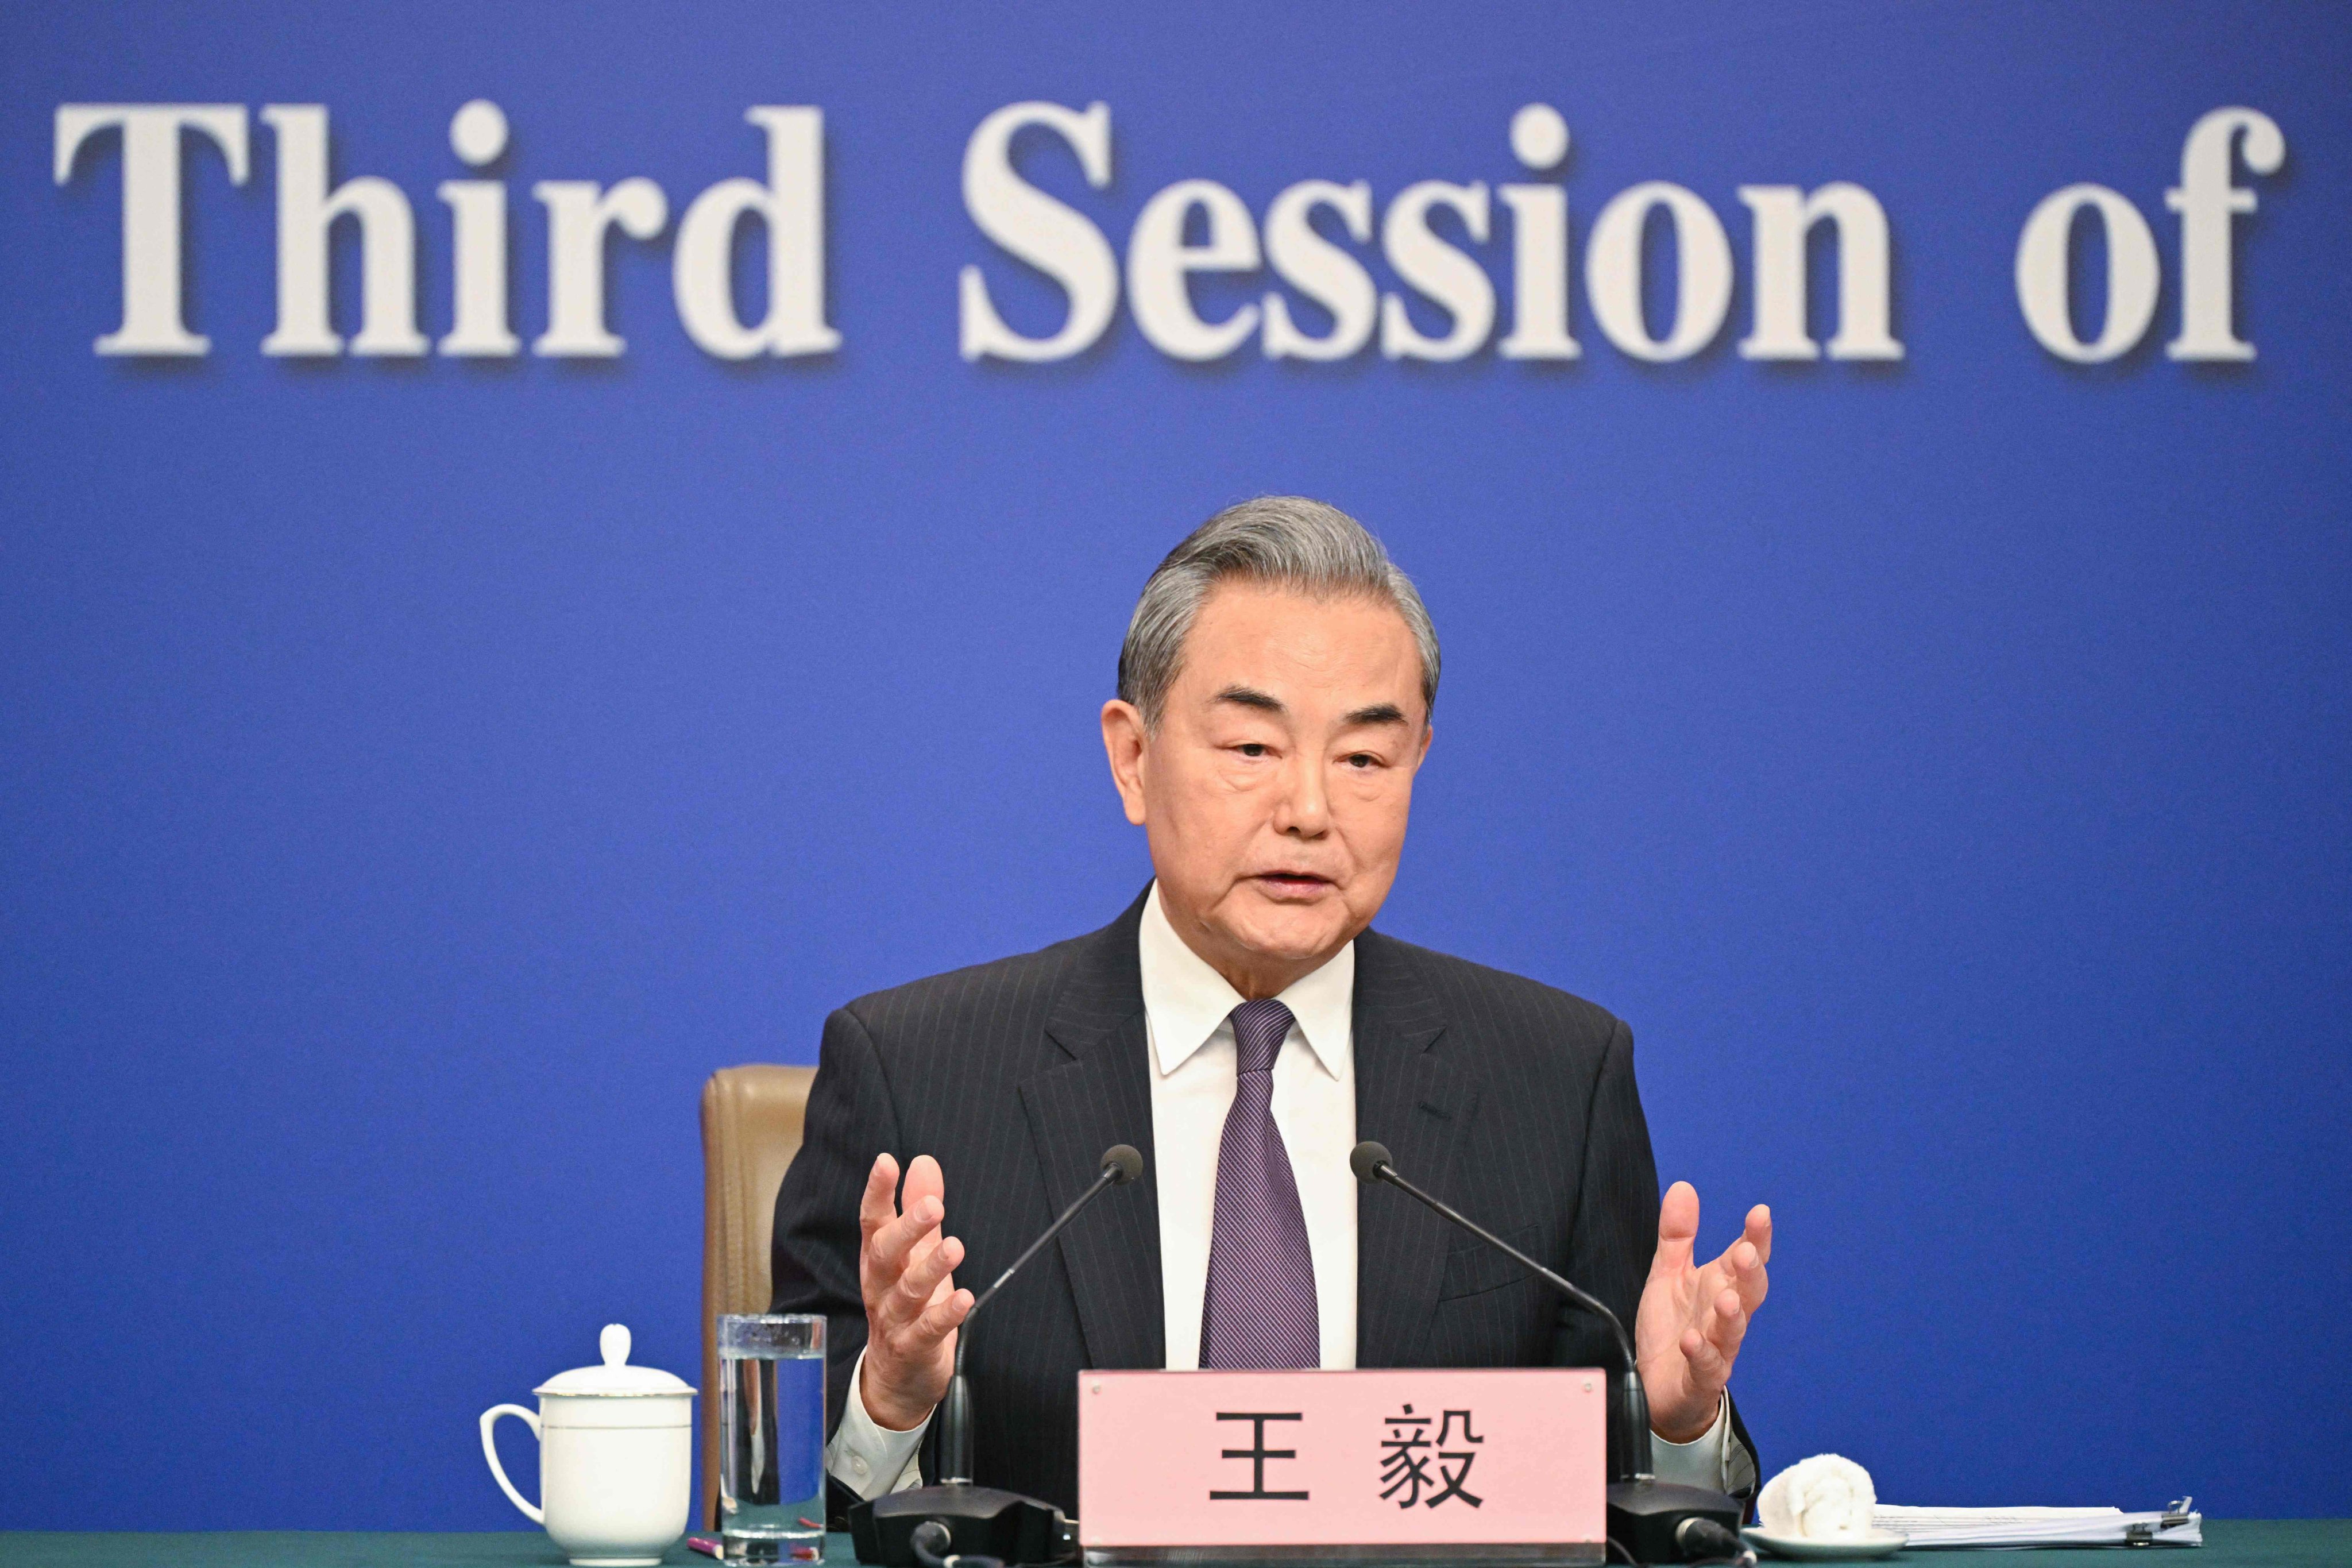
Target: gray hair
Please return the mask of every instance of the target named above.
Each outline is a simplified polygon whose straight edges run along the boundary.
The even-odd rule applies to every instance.
[[[1349,515],[1326,503],[1297,496],[1267,496],[1229,507],[1209,519],[1171,552],[1146,583],[1122,645],[1118,669],[1118,696],[1139,709],[1148,727],[1157,728],[1168,693],[1178,676],[1184,644],[1202,605],[1220,581],[1240,579],[1327,597],[1356,595],[1388,602],[1402,616],[1417,647],[1425,714],[1433,710],[1440,675],[1440,648],[1433,624],[1416,588],[1375,537]]]

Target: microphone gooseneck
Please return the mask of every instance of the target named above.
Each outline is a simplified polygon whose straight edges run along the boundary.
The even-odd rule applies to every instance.
[[[1144,1157],[1134,1146],[1121,1143],[1103,1152],[1097,1178],[975,1299],[960,1329],[950,1378],[935,1416],[939,1482],[857,1502],[846,1511],[858,1562],[898,1568],[1003,1568],[1003,1564],[1062,1563],[1077,1555],[1074,1529],[1060,1509],[1036,1499],[972,1483],[971,1395],[963,1369],[973,1316],[1008,1284],[1023,1267],[1107,1188],[1134,1183],[1144,1173]]]
[[[1350,1152],[1350,1168],[1360,1182],[1389,1184],[1517,1261],[1567,1299],[1606,1321],[1613,1332],[1622,1360],[1612,1454],[1615,1458],[1606,1500],[1610,1540],[1623,1546],[1631,1560],[1643,1563],[1677,1562],[1722,1552],[1725,1542],[1740,1550],[1737,1531],[1743,1507],[1737,1500],[1713,1489],[1655,1481],[1652,1472],[1652,1436],[1648,1406],[1633,1342],[1621,1320],[1606,1304],[1401,1176],[1384,1145],[1366,1140]]]
[[[1350,1168],[1360,1182],[1393,1186],[1509,1257],[1563,1296],[1606,1322],[1614,1335],[1621,1356],[1620,1394],[1615,1414],[1618,1419],[1615,1480],[1647,1480],[1652,1475],[1652,1437],[1646,1394],[1640,1377],[1633,1343],[1622,1321],[1607,1304],[1400,1175],[1386,1147],[1377,1142],[1366,1141],[1356,1145],[1350,1155]]]
[[[951,1378],[939,1411],[940,1463],[943,1484],[969,1484],[972,1468],[970,1394],[963,1369],[971,1326],[978,1312],[1092,1201],[1108,1187],[1131,1184],[1142,1175],[1144,1158],[1134,1146],[1123,1143],[1108,1147],[1100,1157],[1098,1176],[976,1299],[959,1329]]]
[[[1433,1196],[1409,1183],[1397,1173],[1387,1147],[1372,1141],[1360,1142],[1350,1153],[1350,1166],[1360,1183],[1382,1182],[1394,1186],[1511,1258],[1584,1309],[1604,1319],[1614,1334],[1625,1369],[1636,1366],[1634,1347],[1621,1320],[1606,1304]]]

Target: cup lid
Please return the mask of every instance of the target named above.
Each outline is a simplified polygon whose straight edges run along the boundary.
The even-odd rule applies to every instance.
[[[698,1391],[671,1373],[655,1368],[626,1364],[632,1343],[631,1332],[625,1325],[606,1324],[600,1336],[601,1365],[583,1367],[561,1373],[532,1391],[537,1395],[624,1397],[693,1394]]]

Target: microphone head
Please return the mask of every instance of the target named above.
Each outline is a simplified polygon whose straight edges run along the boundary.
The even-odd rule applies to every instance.
[[[1103,1152],[1100,1164],[1101,1171],[1111,1178],[1113,1184],[1127,1184],[1139,1178],[1144,1169],[1144,1158],[1134,1146],[1122,1143],[1109,1148]]]
[[[1355,1146],[1350,1155],[1350,1168],[1360,1182],[1370,1183],[1376,1181],[1382,1166],[1393,1168],[1391,1152],[1382,1143],[1366,1140]]]

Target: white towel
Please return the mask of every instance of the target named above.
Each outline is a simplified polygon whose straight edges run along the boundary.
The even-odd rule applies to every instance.
[[[1861,1466],[1838,1455],[1827,1454],[1809,1458],[1780,1472],[1764,1486],[1757,1500],[1760,1522],[1766,1532],[1785,1537],[1816,1540],[1851,1539],[1870,1532],[1875,1499],[1872,1479]]]

